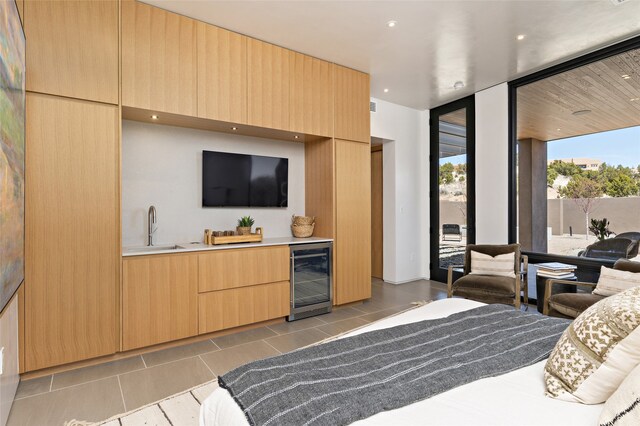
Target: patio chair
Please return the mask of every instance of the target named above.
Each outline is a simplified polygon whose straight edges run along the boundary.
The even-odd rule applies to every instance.
[[[592,291],[596,288],[596,283],[580,282],[555,279],[549,279],[546,283],[544,297],[543,314],[553,316],[567,318],[575,318],[588,308],[594,304],[605,298],[605,296],[601,296],[590,292],[586,293],[565,293],[553,294],[554,285],[561,284],[586,288]],[[640,262],[631,261],[626,259],[618,259],[614,265],[613,269],[636,273],[640,273]]]
[[[451,240],[458,241],[462,241],[462,235],[461,228],[459,224],[442,224],[442,240],[445,241]]]
[[[583,251],[579,253],[579,256],[591,258],[610,259],[614,260],[621,259],[628,259],[629,253],[633,248],[634,243],[628,238],[617,238],[613,238],[597,241],[590,245]]]
[[[640,244],[640,232],[625,232],[617,235],[613,238],[626,238],[632,241],[633,244],[630,247],[627,256],[628,260],[637,256],[638,256]]]
[[[521,290],[524,286],[524,303],[528,304],[527,272],[528,268],[528,257],[520,254],[520,244],[511,244],[507,245],[467,245],[465,252],[465,258],[463,268],[463,276],[453,282],[453,271],[457,266],[451,265],[448,269],[448,297],[458,296],[486,303],[493,303],[510,304],[519,309],[521,304]],[[515,253],[514,260],[514,270],[515,278],[502,276],[470,274],[471,270],[471,251],[493,256],[504,254]]]

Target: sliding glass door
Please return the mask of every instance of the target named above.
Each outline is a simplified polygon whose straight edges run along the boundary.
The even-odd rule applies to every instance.
[[[472,96],[431,110],[430,119],[430,245],[430,274],[432,279],[445,282],[449,265],[459,266],[463,264],[465,246],[475,242],[475,179],[474,171],[475,123],[474,97]]]

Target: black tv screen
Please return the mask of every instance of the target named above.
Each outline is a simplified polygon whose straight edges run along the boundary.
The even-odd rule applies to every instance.
[[[202,202],[204,207],[287,207],[288,201],[288,159],[262,156],[207,151],[203,151],[202,185],[203,191]]]

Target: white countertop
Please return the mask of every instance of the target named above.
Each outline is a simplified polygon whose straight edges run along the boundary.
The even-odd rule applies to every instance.
[[[235,249],[284,245],[309,244],[314,243],[331,242],[334,240],[327,238],[312,237],[306,238],[282,237],[276,238],[264,238],[262,242],[252,243],[242,243],[215,245],[207,245],[201,242],[194,243],[160,244],[150,247],[145,246],[139,247],[124,247],[122,253],[123,257],[147,255],[180,253],[230,249]]]

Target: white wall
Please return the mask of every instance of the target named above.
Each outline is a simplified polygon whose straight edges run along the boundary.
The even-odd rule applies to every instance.
[[[476,243],[493,244],[502,244],[508,242],[508,146],[509,142],[508,125],[508,86],[506,82],[479,92],[475,93],[476,144]]]
[[[123,246],[146,245],[147,227],[147,211],[150,205],[156,205],[159,227],[155,235],[157,244],[202,241],[204,229],[227,230],[235,229],[237,217],[249,214],[256,219],[256,226],[263,226],[266,237],[281,237],[291,235],[289,226],[292,214],[304,214],[305,202],[304,145],[300,143],[262,139],[244,136],[128,121],[122,121],[122,218]],[[288,208],[203,208],[201,204],[202,150],[219,151],[289,158],[289,183]]]
[[[372,98],[377,104],[377,112],[371,114],[371,136],[389,140],[383,144],[383,237],[384,251],[383,277],[386,282],[400,283],[424,278],[428,276],[428,144],[428,111],[420,111]]]

